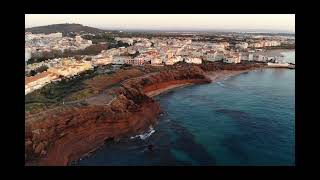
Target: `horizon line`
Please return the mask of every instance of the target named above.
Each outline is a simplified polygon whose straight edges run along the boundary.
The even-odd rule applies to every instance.
[[[282,30],[276,29],[258,29],[260,28],[254,29],[244,29],[230,28],[220,29],[222,28],[216,29],[196,28],[192,29],[186,28],[185,29],[181,28],[170,29],[170,28],[157,29],[153,28],[132,28],[104,27],[99,27],[97,26],[95,27],[79,23],[59,23],[55,24],[50,24],[38,26],[35,26],[25,27],[25,29],[32,28],[47,26],[53,25],[72,24],[78,24],[84,26],[100,29],[106,31],[110,30],[115,31],[161,31],[186,31],[196,32],[200,31],[204,31],[208,32],[212,31],[219,32],[243,32],[254,33],[252,32],[259,33],[282,33],[295,34],[295,31]]]

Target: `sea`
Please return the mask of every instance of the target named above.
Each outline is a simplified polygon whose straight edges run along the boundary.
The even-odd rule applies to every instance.
[[[261,69],[226,78],[214,83],[190,86],[176,89],[160,95],[155,98],[160,104],[163,111],[156,124],[144,133],[121,140],[117,142],[113,141],[107,143],[93,154],[71,164],[79,166],[212,166],[295,166],[295,70],[289,69]],[[295,51],[282,52],[286,61],[295,63]]]

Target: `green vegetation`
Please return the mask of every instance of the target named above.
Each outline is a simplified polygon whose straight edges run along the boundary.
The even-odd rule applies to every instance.
[[[93,44],[97,44],[105,42],[105,43],[112,44],[116,44],[116,40],[115,40],[113,35],[112,34],[100,33],[102,34],[92,35],[83,35],[82,38],[89,40],[91,40]]]
[[[76,77],[73,79],[67,80],[63,80],[59,82],[51,83],[38,90],[36,90],[33,92],[25,96],[25,110],[28,111],[44,108],[48,108],[62,103],[63,101],[68,100],[68,96],[73,93],[79,91],[83,90],[85,88],[85,84],[83,84],[83,81],[94,76],[94,71],[87,71],[80,76]],[[87,76],[83,75],[87,73]]]
[[[34,76],[38,73],[34,70],[31,70],[29,74],[30,76]]]
[[[70,101],[75,101],[83,99],[95,94],[96,92],[85,84],[85,80],[91,79],[99,75],[104,74],[109,74],[113,73],[115,69],[112,68],[110,64],[106,66],[98,67],[93,70],[89,70],[80,74],[72,79],[64,79],[59,82],[56,82],[48,84],[42,88],[34,91],[30,93],[25,96],[25,112],[38,112],[42,110],[54,107]]]
[[[49,66],[43,65],[41,66],[37,69],[36,70],[37,73],[41,73],[42,72],[47,71],[48,67]]]
[[[91,40],[93,44],[98,44],[105,43],[107,45],[108,49],[115,48],[124,47],[128,47],[129,45],[128,43],[124,43],[120,41],[117,42],[114,37],[116,37],[112,34],[100,33],[102,34],[92,35],[84,35],[82,36],[84,39]]]
[[[38,68],[34,70],[32,70],[28,73],[24,74],[27,76],[33,76],[37,74],[42,72],[47,71],[48,67],[49,66],[43,65]]]
[[[83,33],[81,32],[88,33],[94,33],[92,34],[102,33],[105,31],[103,30],[87,26],[84,26],[80,24],[71,24],[65,23],[67,24],[55,24],[51,25],[34,27],[25,29],[26,32],[39,33],[49,34],[51,33],[62,32],[63,36],[71,36],[75,34],[73,33]]]
[[[140,54],[139,51],[136,51],[136,53],[128,56],[131,56],[131,58],[135,58],[136,57]]]
[[[60,82],[56,83],[52,83],[47,85],[42,88],[31,93],[25,96],[25,101],[26,107],[28,106],[32,106],[35,102],[38,103],[49,104],[53,104],[57,103],[62,102],[67,95],[75,91],[83,89],[83,85],[79,82],[78,78],[77,80],[70,80],[70,82],[68,82],[64,80]]]
[[[90,96],[95,93],[92,89],[88,88],[87,89],[83,89],[73,93],[68,97],[66,97],[68,98],[64,100],[68,101],[74,101],[83,99]]]
[[[71,50],[67,49],[62,52],[61,50],[53,50],[49,52],[44,52],[40,54],[33,54],[33,58],[29,59],[27,63],[28,64],[36,63],[44,61],[48,59],[58,58],[62,58],[78,56],[89,55],[95,55],[99,54],[102,50],[105,50],[113,48],[125,47],[129,47],[129,43],[124,43],[120,41],[118,42],[116,41],[112,38],[107,35],[96,36],[86,35],[86,38],[90,39],[91,38],[96,43],[84,49],[78,50]],[[101,43],[101,42],[105,42],[106,43]]]
[[[30,113],[37,112],[41,112],[43,110],[50,108],[54,106],[54,104],[45,103],[41,102],[39,103],[35,102],[33,103],[31,104],[33,105],[28,104],[28,106],[26,103],[25,108],[25,112],[32,112]]]
[[[122,69],[127,69],[133,66],[130,64],[124,64],[119,68]]]
[[[44,52],[43,54],[35,56],[34,58],[29,59],[27,63],[30,64],[44,61],[44,60],[56,58],[63,58],[76,56],[87,55],[96,55],[98,54],[103,50],[109,49],[108,48],[106,44],[94,44],[96,45],[92,45],[84,49],[80,50],[66,50],[63,52],[58,50],[54,50],[49,52]]]

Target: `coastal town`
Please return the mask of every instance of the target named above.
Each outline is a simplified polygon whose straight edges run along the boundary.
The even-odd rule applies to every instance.
[[[93,45],[92,40],[83,38],[84,35],[77,34],[73,37],[64,37],[62,33],[58,32],[49,34],[34,34],[30,32],[25,32],[25,61],[26,65],[25,70],[25,94],[30,93],[52,82],[61,81],[60,79],[71,78],[84,72],[100,66],[112,65],[117,66],[127,65],[132,66],[154,66],[159,67],[166,66],[170,66],[180,62],[191,64],[201,64],[205,62],[216,62],[220,61],[227,64],[235,64],[249,62],[260,62],[265,63],[271,67],[295,68],[293,63],[284,62],[282,53],[267,53],[281,47],[294,46],[295,41],[294,37],[286,36],[263,35],[247,34],[236,34],[232,33],[214,36],[216,37],[211,39],[195,34],[187,36],[182,33],[179,35],[161,37],[155,36],[150,38],[142,37],[114,37],[115,42],[127,45],[116,48],[104,49],[99,54],[65,57],[58,57],[50,59],[45,59],[39,62],[28,63],[28,59],[36,59],[41,57],[46,53],[57,51],[65,52],[70,51],[82,50]]]
[[[294,122],[295,50],[294,15],[270,15],[150,14],[131,15],[127,14],[55,14],[25,14],[25,21],[25,137],[25,166],[31,166],[144,165],[270,165],[294,164]],[[289,23],[291,28],[285,28]]]

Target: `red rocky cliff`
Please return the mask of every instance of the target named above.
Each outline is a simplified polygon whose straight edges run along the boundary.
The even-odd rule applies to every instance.
[[[27,165],[67,165],[70,161],[79,159],[82,156],[94,150],[103,144],[109,138],[117,139],[143,132],[151,125],[155,123],[157,117],[160,112],[160,108],[159,104],[149,97],[145,95],[145,91],[150,91],[160,87],[164,84],[189,82],[198,83],[211,82],[204,74],[201,68],[194,66],[187,66],[183,67],[174,67],[168,70],[147,74],[137,78],[129,79],[121,83],[120,87],[116,89],[116,96],[108,105],[90,105],[62,106],[44,113],[31,115],[26,117],[25,130],[25,152]]]

